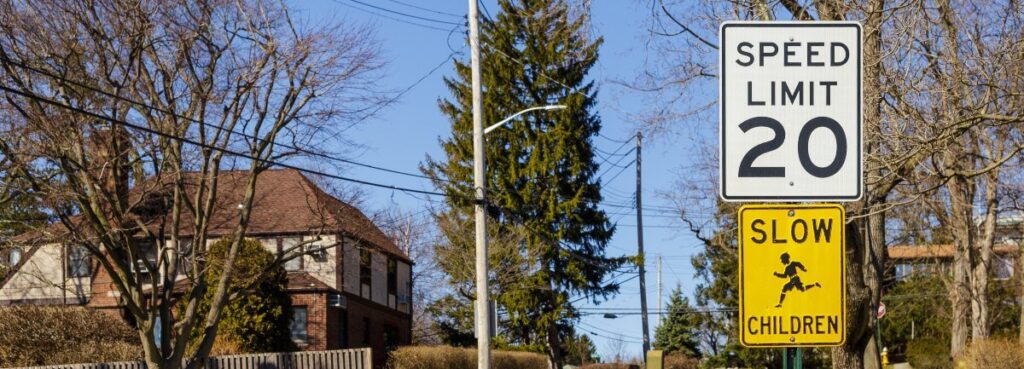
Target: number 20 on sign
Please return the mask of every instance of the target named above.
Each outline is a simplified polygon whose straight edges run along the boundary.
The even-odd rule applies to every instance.
[[[861,76],[861,26],[855,22],[725,22],[720,29],[720,194],[725,201],[851,201],[859,199],[862,191]]]
[[[739,212],[738,246],[740,279],[739,284],[740,335],[743,346],[757,347],[838,346],[845,341],[845,212],[842,206],[834,204],[817,204],[813,205],[745,205]]]

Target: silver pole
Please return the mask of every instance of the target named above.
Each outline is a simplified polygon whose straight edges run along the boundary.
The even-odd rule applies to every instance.
[[[478,29],[478,15],[477,0],[468,0],[469,9],[468,14],[469,33],[471,54],[472,106],[474,159],[476,258],[476,312],[478,363],[478,369],[490,369],[490,327],[488,305],[488,260],[485,211],[484,205],[485,199],[485,180],[484,141],[483,137],[481,85],[480,68],[480,53]]]

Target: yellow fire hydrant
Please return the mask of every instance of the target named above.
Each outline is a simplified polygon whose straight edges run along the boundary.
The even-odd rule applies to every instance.
[[[883,366],[886,366],[890,364],[889,362],[887,348],[883,348],[882,352],[881,353],[881,362]]]

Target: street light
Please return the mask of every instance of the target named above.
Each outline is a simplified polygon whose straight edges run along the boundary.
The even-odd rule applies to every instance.
[[[528,108],[518,112],[506,118],[499,122],[485,128],[483,133],[485,134],[489,133],[498,128],[504,125],[513,119],[525,113],[537,110],[558,110],[567,108],[565,105],[545,105],[547,106],[534,107]]]
[[[522,110],[484,129],[479,129],[480,125],[474,124],[474,166],[476,241],[476,277],[477,291],[476,314],[478,361],[478,369],[490,369],[490,326],[491,328],[488,290],[488,269],[485,206],[485,180],[484,139],[483,135],[500,127],[519,116],[528,112],[539,110],[554,110],[565,109],[566,105],[546,105],[548,106],[533,107]]]

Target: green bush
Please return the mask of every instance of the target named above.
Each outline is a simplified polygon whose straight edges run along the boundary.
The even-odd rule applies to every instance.
[[[973,342],[964,353],[961,359],[967,368],[972,369],[985,369],[990,368],[1013,369],[1024,369],[1024,345],[1014,340],[1004,339],[992,339]]]
[[[101,362],[131,361],[140,359],[142,353],[137,332],[118,317],[104,312],[80,307],[67,307],[20,306],[0,308],[0,367],[9,367]]]
[[[944,340],[923,338],[925,339],[917,339],[907,344],[907,359],[913,368],[918,369],[945,369],[952,368],[953,364],[950,359],[949,346],[948,341]]]
[[[391,352],[387,368],[394,369],[473,369],[477,367],[477,353],[476,349],[457,348],[446,346],[405,346]],[[492,369],[548,369],[547,357],[536,353],[499,351],[495,350],[492,354]]]
[[[272,263],[276,257],[257,241],[247,238],[241,243],[234,266],[234,273],[231,278],[229,291],[234,292],[252,284],[251,292],[229,302],[223,311],[214,347],[211,353],[215,355],[225,354],[293,351],[297,349],[290,336],[290,321],[292,317],[291,299],[286,293],[287,279],[287,272],[279,265],[272,269],[264,278],[257,280],[259,273]],[[231,239],[223,239],[210,245],[208,252],[207,271],[204,275],[208,288],[199,305],[200,321],[209,309],[209,305],[214,293],[231,243]],[[193,333],[197,338],[201,331],[201,324],[196,324]],[[198,344],[198,338],[192,344]],[[183,310],[184,306],[178,306]]]

